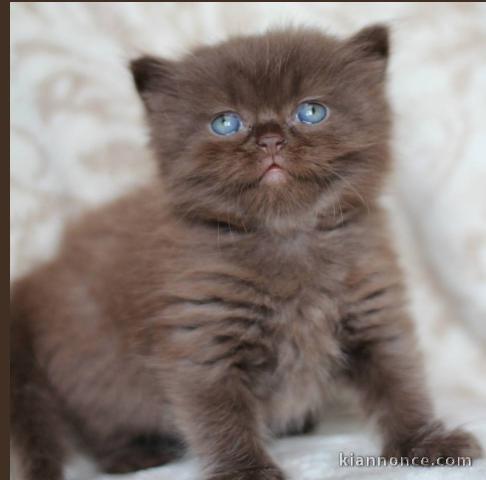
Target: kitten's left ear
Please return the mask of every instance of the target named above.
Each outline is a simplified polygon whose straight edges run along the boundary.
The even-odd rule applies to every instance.
[[[389,54],[389,33],[388,29],[385,25],[377,24],[363,28],[354,35],[345,43],[354,50],[355,55],[363,59],[380,60],[386,64]]]
[[[159,95],[176,96],[176,82],[174,78],[175,74],[175,62],[158,57],[150,56],[144,56],[131,61],[129,66],[131,71],[136,88],[148,111],[152,110],[154,99]]]

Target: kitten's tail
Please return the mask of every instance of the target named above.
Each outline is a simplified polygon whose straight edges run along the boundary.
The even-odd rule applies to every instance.
[[[26,316],[22,312],[21,306],[16,302],[14,293],[11,303],[10,334],[11,353],[10,358],[10,422],[12,443],[15,454],[19,461],[18,467],[21,472],[20,478],[27,480],[63,480],[63,463],[65,451],[60,430],[61,421],[55,399],[44,374],[35,359],[32,337]]]

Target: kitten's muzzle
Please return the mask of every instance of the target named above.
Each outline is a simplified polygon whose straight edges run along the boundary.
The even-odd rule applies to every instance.
[[[285,161],[282,156],[277,154],[273,154],[266,157],[261,161],[263,169],[263,173],[261,174],[260,181],[265,184],[279,185],[283,184],[287,181],[288,177],[286,170],[283,165]]]

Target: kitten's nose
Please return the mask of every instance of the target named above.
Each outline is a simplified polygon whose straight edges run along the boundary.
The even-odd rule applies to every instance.
[[[257,139],[257,145],[268,153],[274,154],[275,153],[282,149],[286,142],[284,137],[282,135],[275,133],[265,134],[261,136],[261,137]]]

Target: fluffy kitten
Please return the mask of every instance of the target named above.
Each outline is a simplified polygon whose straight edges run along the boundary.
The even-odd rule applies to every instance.
[[[59,480],[68,450],[67,437],[75,437],[106,472],[122,472],[158,465],[180,456],[186,446],[204,462],[206,479],[284,479],[284,475],[264,447],[266,435],[303,430],[318,417],[332,384],[353,384],[368,412],[376,414],[386,455],[426,457],[480,455],[479,444],[464,430],[447,431],[436,418],[424,385],[412,324],[406,313],[401,276],[386,233],[384,218],[376,200],[389,167],[390,115],[384,89],[389,39],[383,26],[363,29],[348,40],[338,40],[315,31],[287,30],[256,36],[236,38],[216,46],[200,48],[176,63],[146,56],[131,63],[135,82],[146,108],[153,146],[162,173],[160,181],[83,219],[68,231],[58,257],[15,284],[13,293],[12,352],[12,434],[28,480]]]

